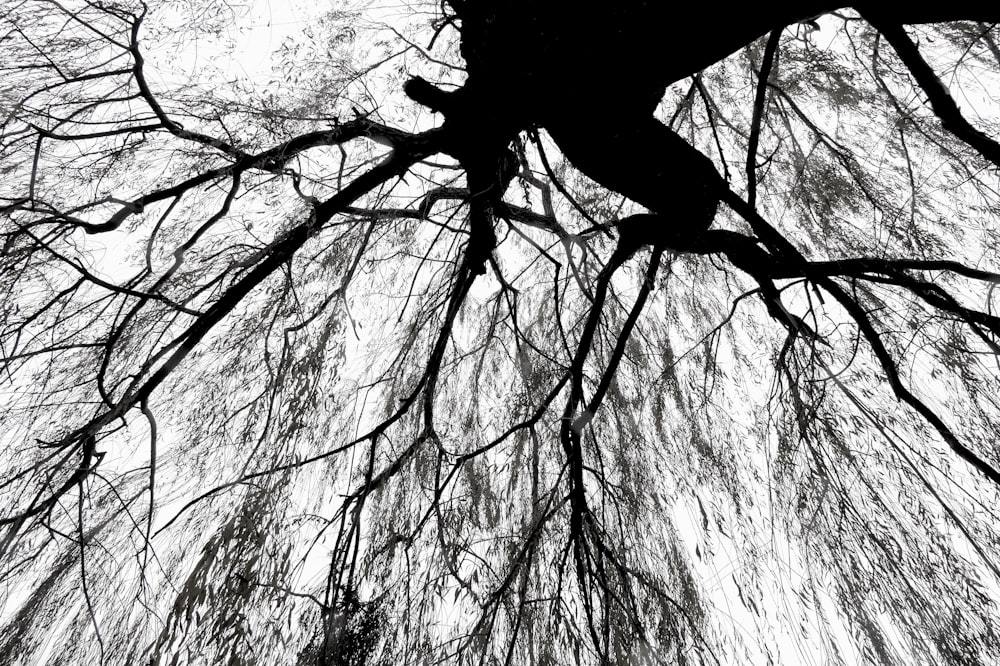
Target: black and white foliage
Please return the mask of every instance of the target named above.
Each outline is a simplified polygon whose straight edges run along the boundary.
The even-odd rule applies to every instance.
[[[482,0],[395,4],[331,2],[270,45],[271,66],[241,73],[252,6],[217,0],[7,0],[0,9],[0,442],[1,662],[68,664],[533,664],[998,663],[1000,515],[1000,322],[994,290],[1000,281],[1000,5],[957,0],[926,9],[877,2],[780,4]]]

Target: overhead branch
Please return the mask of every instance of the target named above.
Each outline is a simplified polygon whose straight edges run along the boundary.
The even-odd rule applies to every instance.
[[[723,200],[751,225],[757,235],[775,258],[794,271],[801,271],[803,275],[832,295],[844,308],[855,322],[879,363],[896,397],[911,407],[928,423],[934,427],[944,441],[956,454],[978,470],[992,482],[1000,487],[1000,473],[995,466],[968,448],[933,410],[911,392],[903,383],[896,364],[863,306],[830,277],[810,270],[810,263],[792,243],[734,192],[730,190],[723,193]]]
[[[179,183],[153,191],[130,202],[124,202],[122,207],[105,222],[95,223],[73,220],[72,225],[82,227],[87,233],[96,234],[115,230],[131,216],[158,202],[181,196],[194,188],[220,178],[238,175],[252,169],[260,169],[271,172],[280,171],[291,158],[314,147],[337,145],[362,137],[372,137],[393,145],[407,145],[415,136],[362,118],[358,118],[330,129],[305,133],[258,153],[244,156],[231,164],[204,171]]]
[[[747,180],[748,202],[751,207],[755,207],[757,190],[756,160],[761,128],[767,96],[768,82],[770,78],[783,28],[779,28],[772,31],[766,44],[759,73],[748,145],[745,170]]]
[[[79,433],[93,434],[120,417],[144,400],[160,385],[214,327],[236,307],[249,293],[294,256],[298,250],[336,215],[342,212],[361,196],[393,178],[403,174],[415,163],[437,152],[440,146],[440,130],[432,131],[413,136],[395,150],[392,157],[355,179],[334,196],[315,207],[313,216],[290,230],[270,246],[260,262],[244,276],[226,289],[218,299],[199,316],[178,339],[174,350],[158,368],[142,381],[139,377],[120,400],[112,407],[103,412],[68,437],[77,437]]]
[[[863,12],[863,15],[893,47],[920,87],[927,96],[934,112],[942,122],[943,127],[970,146],[995,165],[1000,166],[1000,144],[969,123],[948,91],[920,53],[918,48],[897,19],[881,12]]]
[[[215,148],[221,152],[238,159],[245,157],[245,152],[217,138],[202,133],[187,130],[167,115],[149,86],[145,77],[144,68],[145,61],[139,46],[139,32],[145,12],[132,23],[131,38],[129,51],[132,55],[134,64],[133,73],[141,95],[164,128],[179,138]]]
[[[857,301],[833,281],[827,279],[822,282],[824,288],[846,309],[858,326],[880,365],[896,397],[912,408],[934,427],[945,442],[954,452],[998,486],[1000,486],[1000,474],[995,465],[985,460],[966,446],[943,421],[937,413],[915,395],[903,384],[896,363],[882,341],[881,336],[871,321],[866,311]]]

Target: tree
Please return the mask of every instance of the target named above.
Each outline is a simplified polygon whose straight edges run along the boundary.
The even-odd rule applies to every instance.
[[[0,11],[3,330],[1,574],[6,594],[0,648],[4,663],[730,663],[994,663],[1000,659],[998,469],[998,219],[1000,12],[995,3],[954,1],[930,8],[808,2],[785,6],[459,0],[401,5],[331,3],[289,32],[273,53],[274,70],[243,77],[226,70],[257,10],[229,3],[12,0]]]

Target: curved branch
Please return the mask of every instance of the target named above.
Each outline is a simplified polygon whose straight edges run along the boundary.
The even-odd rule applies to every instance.
[[[437,152],[440,146],[441,133],[438,129],[414,136],[406,144],[398,146],[392,157],[356,179],[335,195],[315,208],[314,216],[291,230],[268,249],[267,255],[255,268],[226,290],[214,304],[203,312],[176,342],[178,348],[141,384],[137,381],[116,404],[67,437],[77,437],[81,433],[95,433],[149,397],[152,393],[192,351],[211,329],[235,308],[247,295],[287,261],[335,215],[341,212],[355,200],[385,182],[406,172],[413,164]]]
[[[994,483],[1000,486],[1000,471],[964,445],[936,413],[904,386],[898,372],[896,365],[863,307],[832,280],[824,279],[822,285],[848,312],[857,324],[879,362],[896,397],[911,407],[935,428],[951,449]]]
[[[362,117],[329,129],[303,134],[256,154],[244,156],[231,164],[202,172],[179,183],[154,191],[127,203],[106,222],[96,224],[73,220],[72,225],[82,227],[87,233],[94,234],[117,230],[131,215],[141,212],[150,205],[168,199],[178,197],[196,187],[220,178],[237,175],[255,168],[273,172],[280,171],[290,159],[304,151],[315,147],[337,145],[362,137],[375,137],[394,146],[406,147],[414,140],[414,135],[373,122]]]
[[[855,321],[879,362],[896,397],[911,407],[936,429],[942,438],[957,455],[968,462],[994,483],[1000,486],[1000,472],[992,465],[965,446],[937,414],[904,386],[898,372],[896,365],[863,307],[828,276],[810,271],[810,263],[793,244],[735,193],[728,189],[723,194],[723,200],[748,222],[767,247],[782,261],[828,291],[845,309]]]
[[[134,64],[133,73],[142,96],[164,128],[179,138],[191,141],[215,148],[224,153],[238,159],[246,157],[245,152],[219,139],[197,132],[193,132],[185,129],[169,117],[162,108],[149,86],[144,73],[144,59],[139,47],[138,33],[144,17],[145,11],[133,21],[129,50],[133,57]]]
[[[918,48],[898,21],[878,11],[863,11],[862,15],[891,44],[918,84],[928,97],[933,110],[940,119],[943,127],[970,146],[995,165],[1000,166],[1000,144],[970,124],[938,77],[920,54]]]

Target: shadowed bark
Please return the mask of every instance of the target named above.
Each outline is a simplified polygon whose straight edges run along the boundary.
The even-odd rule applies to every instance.
[[[454,140],[450,152],[469,172],[473,201],[499,200],[507,186],[496,178],[502,171],[506,145],[523,129],[545,127],[574,166],[595,181],[663,215],[659,222],[683,227],[673,235],[705,229],[712,223],[721,193],[727,186],[709,159],[651,116],[669,84],[696,73],[773,30],[845,7],[882,15],[884,8],[877,2],[849,5],[819,1],[774,6],[732,2],[671,4],[636,0],[613,4],[557,0],[541,3],[523,1],[508,2],[451,2],[461,22],[462,54],[467,64],[468,82],[455,93],[442,92],[422,79],[410,80],[406,90],[413,100],[445,115]],[[895,8],[890,19],[893,25],[954,20],[1000,21],[1000,8],[988,2],[956,2],[944,6]],[[476,204],[473,208],[473,243],[482,261],[497,242]]]

